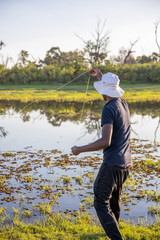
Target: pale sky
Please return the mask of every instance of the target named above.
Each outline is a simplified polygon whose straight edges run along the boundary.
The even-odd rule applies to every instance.
[[[96,27],[97,17],[99,17],[102,23],[106,18],[106,31],[110,30],[110,42],[108,49],[111,55],[118,53],[119,48],[124,47],[128,47],[130,41],[134,41],[139,37],[139,41],[135,47],[136,55],[150,54],[154,51],[158,51],[155,41],[154,28],[154,24],[156,20],[160,19],[160,0],[0,0],[0,40],[4,41],[6,46],[0,53],[4,56],[11,56],[15,62],[21,50],[27,50],[35,59],[44,58],[46,51],[50,49],[53,46],[59,46],[62,51],[68,51],[83,48],[83,43],[75,36],[75,32],[87,40],[91,39]],[[160,25],[159,27],[159,43],[160,41]]]

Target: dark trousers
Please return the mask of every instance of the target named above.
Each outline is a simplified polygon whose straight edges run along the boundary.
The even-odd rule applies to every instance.
[[[121,209],[121,198],[122,186],[125,181],[126,180],[129,173],[129,172],[128,168],[123,168],[116,166],[107,166],[107,164],[102,164],[100,168],[94,184],[94,206],[101,224],[105,231],[108,237],[109,237],[113,240],[122,240],[122,237],[119,230],[119,220]]]

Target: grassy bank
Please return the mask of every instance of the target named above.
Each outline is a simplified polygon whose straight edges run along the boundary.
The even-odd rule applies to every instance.
[[[63,216],[60,214],[54,215],[56,214],[51,214],[45,217],[41,224],[38,220],[34,223],[25,223],[19,220],[19,216],[15,215],[13,222],[13,226],[9,225],[1,226],[0,231],[0,239],[11,240],[33,240],[37,239],[40,240],[63,240],[67,239],[80,240],[91,240],[95,239],[100,240],[104,240],[108,239],[105,234],[101,226],[98,226],[97,220],[90,217],[87,213],[82,213],[84,214],[79,214],[75,217],[70,215]],[[160,222],[158,221],[153,224],[149,225],[137,225],[137,226],[121,221],[120,224],[120,230],[123,236],[124,240],[152,240],[152,239],[156,240],[160,239]]]
[[[61,90],[57,91],[55,90],[60,86],[51,84],[44,84],[42,85],[38,84],[30,85],[0,85],[0,100],[19,100],[23,102],[36,101],[47,101],[51,100],[62,101],[76,101],[83,102],[85,97],[87,102],[88,101],[101,100],[102,98],[100,94],[95,91],[92,85],[89,86],[89,90],[87,96],[85,94],[86,89],[86,85],[68,85],[62,88]],[[142,102],[151,101],[160,102],[160,84],[121,84],[121,86],[125,91],[124,98],[129,102]]]

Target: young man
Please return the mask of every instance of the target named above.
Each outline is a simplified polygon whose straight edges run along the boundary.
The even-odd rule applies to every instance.
[[[102,132],[102,137],[96,141],[90,144],[82,146],[76,146],[72,147],[72,151],[75,156],[83,152],[93,151],[103,149],[103,162],[100,168],[94,184],[94,206],[100,221],[108,237],[109,237],[113,240],[117,240],[122,239],[119,229],[119,220],[121,208],[121,198],[122,187],[129,173],[129,168],[131,164],[130,139],[130,133],[131,129],[130,124],[130,116],[128,106],[124,99],[121,98],[124,92],[119,86],[120,81],[117,75],[112,73],[108,73],[103,75],[98,69],[90,69],[89,74],[98,78],[99,81],[94,83],[95,89],[103,96],[103,100],[107,102],[103,109],[102,114],[101,120]]]

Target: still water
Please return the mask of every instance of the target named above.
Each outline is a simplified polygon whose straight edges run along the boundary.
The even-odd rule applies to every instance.
[[[39,204],[40,201],[46,202],[51,197],[48,193],[61,194],[58,198],[59,204],[54,205],[55,211],[70,209],[70,211],[74,211],[84,207],[93,214],[95,214],[93,207],[93,195],[92,186],[102,160],[102,151],[90,153],[85,153],[73,158],[70,148],[75,145],[83,145],[92,142],[101,136],[101,129],[100,125],[101,111],[105,102],[94,102],[86,105],[82,113],[82,103],[41,102],[28,107],[23,110],[25,103],[15,102],[0,102],[0,127],[2,127],[7,136],[0,138],[1,163],[0,168],[1,173],[8,185],[13,186],[13,198],[9,199],[5,190],[1,195],[1,202],[2,206],[6,206],[11,215],[13,206],[26,209],[26,205],[32,210],[34,204]],[[131,172],[129,182],[125,187],[122,199],[122,211],[121,218],[132,220],[138,223],[142,218],[146,221],[154,220],[159,216],[155,213],[149,214],[149,207],[155,207],[159,209],[160,192],[157,186],[160,184],[159,171],[156,167],[157,162],[160,158],[159,144],[160,144],[160,109],[158,104],[129,104],[131,114],[133,161],[141,164],[139,168],[144,166],[143,161],[147,160],[148,168]],[[33,197],[32,202],[24,202],[27,196]],[[149,168],[154,164],[155,169]],[[24,204],[20,204],[23,197]],[[10,179],[7,176],[12,173]],[[43,183],[39,188],[39,182]],[[23,171],[26,167],[27,172]],[[92,164],[96,160],[95,165]],[[41,189],[41,194],[38,193]]]
[[[70,153],[70,148],[74,145],[85,144],[93,141],[101,135],[100,124],[101,110],[104,104],[103,102],[99,103],[92,103],[92,105],[87,105],[87,109],[81,115],[82,104],[72,103],[60,103],[50,102],[47,106],[47,103],[37,104],[36,109],[29,109],[29,111],[21,112],[21,110],[25,104],[15,105],[18,103],[12,102],[8,106],[2,105],[1,108],[0,123],[7,133],[6,137],[1,139],[0,150],[7,151],[16,150],[16,151],[25,149],[29,147],[35,149],[43,149],[43,150],[56,148],[67,153]],[[147,106],[130,106],[131,115],[132,133],[131,137],[134,137],[140,139],[160,142],[160,118],[159,114],[160,112],[159,107],[147,104]]]

